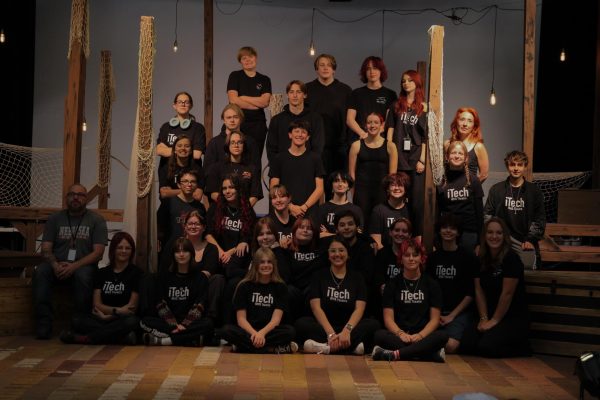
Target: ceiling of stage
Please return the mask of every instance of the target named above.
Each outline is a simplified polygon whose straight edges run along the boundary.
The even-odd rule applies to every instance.
[[[446,9],[454,7],[467,7],[480,8],[493,4],[497,4],[502,6],[523,7],[523,0],[454,0],[450,1],[446,0],[215,0],[216,5],[223,8],[227,6],[227,10],[223,9],[223,11],[230,11],[229,8],[235,9],[241,4],[298,8],[343,9],[352,8],[359,9],[408,9],[406,8],[421,9],[427,7],[437,7],[440,9]]]

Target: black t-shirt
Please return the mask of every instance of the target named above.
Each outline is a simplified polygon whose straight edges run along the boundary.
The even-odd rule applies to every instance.
[[[159,280],[159,292],[162,300],[164,300],[176,319],[180,324],[186,317],[192,306],[200,304],[205,305],[207,296],[208,280],[205,275],[199,271],[195,271],[187,274],[182,274],[170,272],[164,273]]]
[[[373,210],[370,219],[369,234],[380,234],[382,237],[382,244],[385,246],[391,245],[391,237],[389,233],[389,228],[394,221],[399,218],[406,218],[411,220],[409,210],[406,204],[401,208],[399,209],[392,208],[387,201],[377,205]]]
[[[198,188],[204,190],[205,185],[205,181],[204,172],[201,163],[198,163],[198,160],[194,160],[188,168],[188,166],[184,167],[176,166],[173,172],[173,176],[169,177],[168,171],[169,167],[168,162],[159,167],[158,173],[159,181],[159,188],[165,187],[169,187],[172,189],[178,189],[177,181],[180,174],[183,169],[194,169],[197,173],[197,178]]]
[[[206,135],[204,126],[200,123],[192,120],[188,128],[184,129],[179,125],[175,127],[170,126],[169,122],[164,123],[161,127],[158,135],[157,144],[161,143],[171,148],[178,137],[183,134],[189,137],[190,139],[193,150],[200,150],[203,154],[206,149]],[[161,167],[168,162],[168,157],[161,157],[159,167]],[[202,160],[196,160],[201,166]]]
[[[294,156],[287,150],[278,154],[269,172],[270,178],[279,178],[281,184],[285,185],[292,198],[293,204],[303,204],[308,199],[315,189],[315,178],[322,178],[325,173],[322,161],[318,154],[308,150],[298,156]]]
[[[335,204],[330,201],[320,205],[318,209],[318,224],[326,227],[328,232],[332,233],[336,233],[336,228],[334,222],[335,215],[343,212],[347,210],[351,210],[359,220],[358,228],[363,228],[363,224],[364,220],[362,210],[356,205],[350,202],[340,205]]]
[[[225,126],[223,125],[220,133],[212,138],[207,145],[203,166],[206,173],[210,173],[210,167],[215,164],[222,161],[226,161],[228,157],[225,152],[225,144],[227,135]],[[257,166],[261,166],[261,162],[258,147],[255,140],[250,136],[246,135],[244,141],[245,152],[249,153],[249,164]]]
[[[442,313],[449,313],[453,311],[464,298],[466,296],[474,296],[473,278],[478,264],[474,254],[460,247],[454,251],[446,251],[441,249],[434,252],[428,257],[427,262],[426,272],[434,278],[439,283],[443,296],[443,304]]]
[[[97,269],[94,276],[94,289],[100,290],[102,304],[111,307],[121,307],[129,303],[132,292],[139,293],[139,283],[143,272],[133,264],[129,264],[123,271],[116,273],[110,265],[104,268]]]
[[[480,233],[480,228],[483,221],[483,206],[482,199],[484,195],[480,182],[476,176],[470,174],[470,184],[468,187],[466,177],[463,171],[449,171],[447,174],[447,181],[446,185],[440,185],[437,187],[439,207],[442,214],[451,213],[461,218],[463,231]]]
[[[418,280],[411,280],[405,279],[401,274],[392,280],[385,286],[382,299],[383,308],[393,308],[394,312],[394,320],[399,327],[407,333],[414,334],[422,330],[430,320],[430,308],[434,307],[441,310],[442,304],[442,293],[438,283],[426,274],[422,274]]]
[[[289,217],[288,222],[284,223],[279,220],[275,214],[274,211],[270,211],[269,215],[274,223],[276,230],[275,236],[279,242],[284,236],[291,240],[292,236],[292,227],[296,220],[297,219],[290,214]]]
[[[402,273],[402,265],[398,263],[397,255],[393,253],[392,245],[386,245],[377,252],[376,261],[376,266],[375,283],[377,288],[384,284],[386,284],[398,276]]]
[[[367,301],[367,287],[362,276],[359,274],[348,270],[342,281],[336,278],[337,284],[335,283],[330,268],[327,268],[314,275],[310,288],[309,299],[320,298],[320,305],[332,326],[337,331],[347,323],[356,307],[356,301]]]
[[[266,93],[272,93],[271,85],[271,81],[269,77],[258,72],[257,71],[254,77],[249,77],[242,69],[237,71],[233,71],[229,76],[227,84],[227,91],[234,90],[238,92],[238,96],[242,96],[259,97]],[[244,109],[244,122],[265,121],[265,114],[263,109],[254,110]]]
[[[393,141],[397,148],[398,154],[398,171],[410,171],[415,170],[417,162],[419,161],[421,154],[421,145],[427,141],[427,120],[426,113],[422,112],[418,117],[412,109],[408,112],[404,112],[399,115],[395,113],[393,106],[387,116],[386,127],[394,127]],[[410,150],[404,151],[404,142],[405,138],[409,138],[411,143]]]
[[[233,303],[234,310],[246,310],[246,319],[255,330],[259,330],[269,323],[272,317],[273,312],[277,309],[281,309],[284,313],[288,311],[288,293],[287,288],[284,283],[271,282],[267,284],[246,281],[242,283],[237,287]]]
[[[496,268],[492,268],[486,271],[479,271],[477,275],[480,279],[481,286],[486,297],[488,316],[492,317],[496,309],[502,292],[503,278],[513,278],[518,279],[518,283],[508,310],[504,318],[527,314],[527,305],[524,280],[524,266],[519,256],[510,249],[502,261]]]
[[[199,201],[195,200],[189,203],[183,200],[178,196],[163,199],[157,213],[158,233],[159,239],[165,243],[170,239],[177,238],[184,235],[183,224],[188,213],[195,210],[200,212],[203,217],[206,216],[206,211],[203,204]]]
[[[251,239],[251,228],[246,236],[243,233],[243,222],[241,216],[241,209],[235,209],[231,207],[224,207],[223,221],[224,221],[222,230],[218,233],[216,230],[216,225],[217,221],[215,221],[216,205],[214,202],[209,209],[207,216],[207,234],[211,234],[215,239],[221,248],[226,251],[235,247],[241,242],[250,243]],[[254,211],[251,207],[250,210],[250,223],[253,223],[256,218]]]
[[[208,271],[211,275],[216,274],[222,274],[224,273],[219,263],[218,248],[214,244],[210,243],[206,243],[206,246],[204,250],[203,255],[201,260],[195,263],[195,269],[202,271]]]
[[[207,176],[206,187],[206,194],[220,193],[223,179],[226,175],[231,174],[237,175],[240,179],[240,182],[244,195],[248,197],[255,197],[259,199],[263,198],[262,188],[260,178],[260,173],[257,167],[253,165],[240,164],[227,161],[224,161],[213,164]]]
[[[301,246],[299,250],[295,251],[291,249],[287,249],[288,259],[288,263],[290,274],[289,284],[290,284],[302,290],[310,285],[312,276],[316,271],[320,270],[323,266],[322,256],[321,252],[317,249],[312,250],[305,246]]]
[[[373,90],[368,88],[367,86],[363,86],[352,91],[349,102],[348,108],[356,110],[356,122],[364,129],[366,123],[366,119],[369,114],[373,112],[380,114],[384,118],[386,118],[386,114],[389,108],[392,107],[397,98],[396,93],[392,90],[383,86],[381,88]],[[355,133],[353,137],[357,137]]]

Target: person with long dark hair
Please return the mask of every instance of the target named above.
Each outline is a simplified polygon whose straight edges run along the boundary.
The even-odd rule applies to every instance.
[[[489,163],[488,154],[483,140],[481,128],[480,118],[476,109],[469,107],[462,107],[457,110],[451,125],[451,138],[444,143],[444,149],[453,141],[462,141],[467,148],[469,161],[468,167],[470,172],[478,177],[479,181],[482,183],[487,179],[489,171]]]
[[[125,232],[118,232],[112,237],[109,249],[109,266],[95,270],[93,298],[93,307],[90,313],[74,315],[72,323],[73,331],[62,331],[60,338],[64,343],[99,344],[122,343],[136,344],[136,332],[139,326],[139,319],[136,315],[139,297],[139,287],[142,271],[133,264],[135,257],[135,243],[131,235]]]
[[[350,96],[346,117],[346,123],[349,129],[351,138],[350,142],[360,139],[365,139],[369,134],[362,128],[366,126],[366,119],[368,115],[374,112],[379,114],[385,116],[397,97],[396,92],[382,85],[387,80],[388,74],[387,69],[382,59],[376,56],[368,56],[363,62],[359,74],[361,81],[367,85],[353,90]]]
[[[232,352],[257,353],[295,353],[298,349],[298,345],[294,342],[295,332],[293,326],[282,323],[284,314],[288,312],[288,293],[284,282],[278,273],[276,256],[268,247],[259,247],[253,255],[253,260],[247,274],[239,283],[236,289],[233,300],[233,307],[236,312],[236,324],[227,324],[220,332],[220,336],[232,344]]]
[[[460,348],[461,352],[480,355],[486,357],[510,357],[530,355],[530,348],[528,340],[529,330],[529,313],[526,298],[523,263],[519,257],[511,248],[510,234],[504,220],[493,216],[484,225],[479,252],[480,268],[474,280],[475,290],[475,300],[480,320],[464,333]]]
[[[385,360],[389,361],[404,360],[418,360],[444,362],[445,358],[444,346],[448,339],[448,333],[438,330],[442,300],[441,290],[437,282],[428,275],[422,272],[427,258],[424,247],[416,240],[411,238],[404,241],[401,246],[402,273],[385,286],[383,294],[383,316],[385,328],[376,332],[374,338],[375,346],[372,354],[373,360]]]
[[[208,289],[208,280],[205,274],[195,268],[194,256],[195,250],[191,241],[185,238],[178,238],[172,247],[172,263],[169,270],[161,273],[158,280],[158,300],[156,306],[157,316],[150,315],[143,317],[140,325],[144,333],[143,340],[146,345],[153,345],[200,346],[212,340],[214,327],[211,319],[205,316],[205,311]]]

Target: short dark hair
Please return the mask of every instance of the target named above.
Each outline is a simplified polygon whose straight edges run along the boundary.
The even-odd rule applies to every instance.
[[[509,162],[513,161],[514,162],[523,162],[527,167],[528,163],[528,158],[527,154],[521,151],[515,150],[512,151],[507,153],[504,159],[505,165],[507,168],[509,163]]]
[[[357,226],[359,223],[359,219],[357,215],[353,211],[349,209],[346,209],[334,214],[334,225],[337,229],[337,227],[339,223],[342,218],[349,217],[353,218],[354,221]]]
[[[299,86],[301,91],[306,95],[307,91],[307,88],[305,83],[299,80],[291,80],[286,86],[286,93],[288,93],[291,89],[292,85],[296,84],[297,85]]]
[[[314,64],[314,69],[317,70],[318,68],[318,64],[321,58],[325,58],[329,60],[332,66],[332,69],[335,71],[337,67],[337,65],[335,57],[333,55],[322,53],[315,59]]]
[[[333,172],[327,177],[327,187],[328,189],[332,187],[334,182],[338,176],[343,180],[347,182],[350,190],[353,187],[354,183],[353,179],[348,172],[342,170],[338,170]]]
[[[309,122],[305,120],[296,120],[291,122],[288,129],[288,133],[290,133],[295,129],[302,129],[306,131],[310,136],[311,132],[311,127]]]

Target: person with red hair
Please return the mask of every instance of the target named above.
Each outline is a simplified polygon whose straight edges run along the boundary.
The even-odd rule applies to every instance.
[[[350,143],[356,140],[367,138],[368,134],[363,128],[366,126],[366,120],[367,116],[374,112],[386,116],[389,108],[392,106],[397,97],[396,93],[392,90],[383,86],[383,82],[387,79],[387,70],[383,61],[380,57],[370,56],[363,61],[359,74],[362,82],[367,85],[353,90],[350,97],[346,118],[346,123],[350,130]]]
[[[426,148],[428,135],[426,115],[427,111],[422,80],[417,71],[413,70],[406,70],[402,75],[400,96],[389,114],[386,121],[387,131],[387,139],[396,145],[398,156],[397,170],[407,173],[411,180],[411,191],[408,196],[415,224],[415,231],[418,235],[422,230],[425,176]]]
[[[483,142],[480,120],[478,113],[474,108],[466,107],[460,107],[457,111],[451,125],[451,138],[445,141],[444,146],[445,150],[452,141],[461,141],[467,146],[469,161],[469,171],[478,177],[481,184],[487,179],[489,170],[489,163],[488,154]]]

